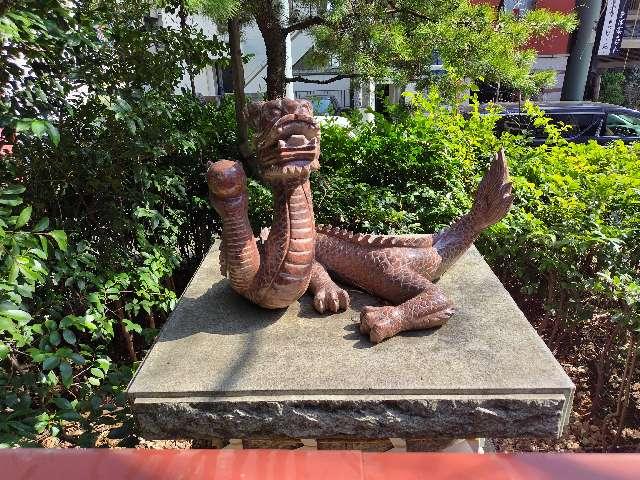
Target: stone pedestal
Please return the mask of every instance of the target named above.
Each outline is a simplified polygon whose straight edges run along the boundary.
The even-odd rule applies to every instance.
[[[391,438],[407,439],[407,448],[420,449],[421,443],[443,443],[444,439],[490,437],[559,437],[570,412],[574,386],[474,247],[439,282],[455,303],[458,312],[441,328],[401,334],[374,346],[357,330],[358,313],[363,306],[380,302],[367,295],[351,289],[352,307],[341,314],[321,316],[315,312],[308,294],[286,310],[261,310],[233,292],[219,272],[218,251],[210,250],[127,390],[136,416],[145,438],[242,439],[248,444],[287,439],[318,439],[319,445]]]

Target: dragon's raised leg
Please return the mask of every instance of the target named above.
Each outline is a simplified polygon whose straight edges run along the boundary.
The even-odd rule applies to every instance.
[[[368,334],[372,343],[377,343],[398,333],[404,331],[430,328],[443,325],[454,312],[452,304],[445,295],[442,289],[423,277],[416,278],[417,273],[407,273],[413,276],[412,282],[417,289],[416,295],[398,306],[364,307],[360,316],[360,329],[363,334]]]
[[[214,163],[210,162],[208,166],[208,178],[210,201],[220,216],[223,222],[222,243],[220,252],[221,270],[229,277],[232,288],[243,295],[249,290],[260,266],[260,257],[248,218],[248,204],[247,181],[244,170],[240,162],[229,160],[220,160]]]
[[[323,266],[318,262],[314,260],[309,288],[314,295],[314,307],[320,314],[329,311],[333,313],[349,308],[350,298],[348,292],[338,286],[331,278]]]

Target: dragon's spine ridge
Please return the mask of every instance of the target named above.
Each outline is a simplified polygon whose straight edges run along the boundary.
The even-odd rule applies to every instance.
[[[432,235],[408,236],[400,236],[369,234],[355,233],[345,229],[328,225],[320,224],[316,226],[316,232],[325,235],[347,241],[351,243],[367,247],[420,247],[427,248],[432,246]]]

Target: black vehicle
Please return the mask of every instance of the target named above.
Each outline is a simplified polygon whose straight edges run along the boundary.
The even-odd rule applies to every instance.
[[[640,112],[616,105],[594,102],[582,102],[561,101],[557,102],[545,102],[536,104],[549,117],[555,122],[561,122],[572,127],[562,135],[568,140],[574,142],[586,142],[591,139],[603,144],[618,140],[628,143],[640,140]],[[515,103],[497,103],[504,109],[501,113],[503,117],[497,122],[497,134],[506,131],[516,134],[523,134],[533,137],[533,144],[539,144],[544,143],[546,137],[543,130],[533,126],[533,120],[524,112],[523,104]]]

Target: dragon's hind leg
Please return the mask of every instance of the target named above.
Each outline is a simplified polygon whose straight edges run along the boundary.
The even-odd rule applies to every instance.
[[[443,325],[454,312],[452,305],[445,295],[442,289],[422,277],[420,282],[414,277],[413,282],[422,284],[418,293],[407,301],[396,306],[386,306],[378,307],[368,306],[363,308],[360,317],[360,329],[363,334],[368,334],[372,343],[378,343],[403,331],[431,328]]]

